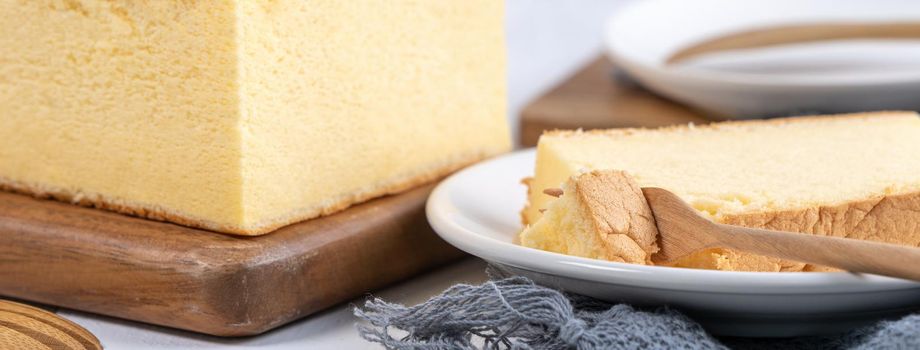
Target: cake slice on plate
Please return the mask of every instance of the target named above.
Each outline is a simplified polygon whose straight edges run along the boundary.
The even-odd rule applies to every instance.
[[[521,215],[527,227],[520,236],[523,245],[569,254],[634,263],[648,263],[657,246],[648,243],[648,232],[637,236],[639,227],[646,227],[647,206],[637,205],[637,187],[660,187],[675,193],[709,219],[727,224],[879,241],[914,246],[920,245],[920,119],[914,112],[882,112],[861,114],[717,123],[705,126],[686,126],[657,129],[617,129],[597,131],[559,131],[544,133],[538,144],[535,177],[529,180],[529,203]],[[696,253],[678,262],[675,266],[740,271],[810,271],[822,267],[719,248]],[[629,222],[606,225],[592,224],[605,217],[630,218]],[[545,189],[562,188],[563,195],[558,199],[544,193]],[[595,184],[607,182],[603,191],[585,191]]]
[[[563,184],[561,189],[545,189],[544,194],[559,198],[550,202],[542,217],[521,234],[521,243],[526,246],[574,255],[614,261],[642,264],[651,264],[650,256],[658,250],[656,243],[657,231],[652,213],[638,185],[624,171],[608,170],[576,174]]]

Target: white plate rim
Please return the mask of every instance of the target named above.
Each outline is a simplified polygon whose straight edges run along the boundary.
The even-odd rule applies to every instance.
[[[605,25],[604,50],[610,59],[630,71],[643,71],[649,74],[663,74],[689,82],[732,84],[744,86],[755,86],[767,88],[798,87],[823,88],[846,86],[853,86],[872,87],[898,85],[911,85],[920,80],[920,74],[916,73],[900,74],[902,73],[880,74],[872,77],[860,76],[856,78],[819,76],[796,77],[786,76],[779,79],[761,74],[752,74],[733,72],[688,70],[665,66],[658,62],[648,62],[634,57],[629,53],[630,49],[625,49],[618,39],[626,32],[636,29],[618,23],[624,22],[623,18],[632,17],[641,12],[646,8],[668,6],[681,0],[650,0],[631,4],[608,19]],[[876,20],[870,20],[866,22],[879,22]]]
[[[484,161],[466,168],[448,177],[433,190],[426,204],[426,215],[434,231],[443,239],[461,250],[489,261],[538,272],[602,283],[625,285],[636,287],[710,293],[784,294],[872,293],[876,292],[920,288],[920,283],[883,276],[837,272],[738,272],[703,270],[629,264],[572,256],[525,247],[484,236],[461,224],[459,220],[471,220],[450,197],[451,190],[464,187],[470,175],[476,172],[488,172],[508,162],[532,163],[536,150],[532,148],[510,153]]]

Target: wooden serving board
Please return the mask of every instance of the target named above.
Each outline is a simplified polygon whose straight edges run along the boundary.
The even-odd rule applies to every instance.
[[[522,111],[520,119],[520,144],[526,147],[535,146],[540,135],[544,130],[563,129],[597,129],[627,127],[654,127],[693,122],[698,124],[710,122],[701,113],[656,95],[643,88],[627,77],[605,57],[598,57],[565,81],[525,107]]]
[[[424,214],[424,204],[433,184],[401,194],[380,198],[351,208],[337,214],[288,226],[268,235],[256,237],[236,237],[15,194],[0,192],[0,295],[219,336],[240,336],[257,334],[462,256],[460,252],[438,238],[430,228]]]

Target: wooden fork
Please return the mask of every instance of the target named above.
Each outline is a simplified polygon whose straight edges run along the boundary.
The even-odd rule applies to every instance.
[[[642,188],[643,193],[654,215],[659,233],[659,242],[660,251],[651,257],[656,264],[671,263],[682,257],[707,248],[723,247],[791,260],[833,267],[853,272],[862,272],[920,281],[920,249],[870,241],[750,228],[714,223],[702,217],[675,194],[660,188]]]

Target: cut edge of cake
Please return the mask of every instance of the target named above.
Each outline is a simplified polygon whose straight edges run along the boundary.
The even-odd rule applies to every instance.
[[[658,233],[652,213],[637,183],[627,173],[617,170],[595,170],[572,176],[558,191],[548,190],[547,195],[558,196],[546,210],[545,216],[521,232],[520,240],[523,245],[578,256],[638,264],[651,264],[651,255],[658,251],[657,240]]]
[[[910,246],[920,247],[920,211],[920,190],[879,195],[808,207],[727,215],[721,218],[721,223],[748,227],[878,241]],[[830,268],[722,248],[712,248],[692,254],[671,265],[675,267],[699,268],[736,271],[835,271]],[[919,117],[916,112],[897,111],[786,118],[771,120],[737,121],[724,122],[696,127],[716,129],[741,125],[776,125],[829,118],[878,119],[895,115]],[[543,134],[568,136],[588,133],[606,135],[623,135],[637,131],[679,131],[695,127],[682,125],[653,129],[640,128],[581,131],[554,130]],[[521,216],[525,227],[521,234],[521,244],[528,246],[524,234],[539,224],[543,217],[530,224],[522,209]],[[525,210],[531,205],[529,199],[541,189],[533,189],[533,178],[528,178],[521,181],[527,186],[528,200]],[[616,201],[634,201],[638,199],[625,195],[610,195],[605,198]],[[552,210],[562,197],[551,201],[545,210],[544,215]],[[562,187],[571,187],[570,183],[583,174],[574,174]],[[605,254],[616,255],[618,251],[608,246]],[[628,178],[628,173],[614,169],[608,169],[624,175]],[[556,251],[563,254],[578,255],[567,251]],[[603,259],[603,256],[586,256]],[[632,263],[647,264],[651,262],[636,262]],[[647,204],[643,196],[640,201]],[[616,261],[623,259],[606,259]]]
[[[615,170],[593,170],[585,173],[573,175],[562,187],[560,197],[551,201],[542,218],[520,231],[519,241],[524,246],[571,255],[618,262],[652,265],[651,255],[657,252],[657,230],[652,212],[634,180],[626,172]],[[725,216],[721,223],[747,227],[867,240],[920,247],[920,241],[896,234],[920,226],[920,192],[908,193],[857,199],[844,203],[794,210],[773,211]],[[775,271],[779,272],[812,271],[837,271],[832,268],[743,252],[725,248],[712,248],[689,255],[668,266],[733,271]],[[571,224],[559,224],[567,220],[582,222],[583,226],[573,231]],[[568,245],[573,241],[584,244]],[[888,231],[891,235],[878,235]],[[552,229],[551,237],[545,234]],[[577,206],[575,214],[571,208]]]
[[[81,206],[106,210],[147,219],[172,223],[190,227],[243,236],[257,236],[266,234],[291,224],[337,213],[351,206],[360,204],[372,199],[401,192],[431,182],[472,163],[500,153],[504,150],[482,150],[470,152],[449,158],[445,161],[421,170],[395,177],[388,181],[370,186],[342,197],[327,201],[325,205],[309,208],[301,208],[252,225],[228,225],[201,218],[158,205],[127,200],[96,193],[65,189],[38,183],[23,182],[0,176],[0,190],[31,196],[40,199],[51,199]]]
[[[545,136],[558,137],[568,137],[582,135],[623,136],[634,133],[661,132],[666,133],[681,132],[696,129],[705,129],[716,130],[728,128],[736,128],[748,126],[778,126],[803,122],[824,121],[832,119],[860,119],[867,120],[888,118],[893,115],[906,116],[911,116],[915,118],[920,118],[920,113],[913,111],[888,110],[882,111],[823,115],[813,115],[768,119],[720,121],[702,125],[696,125],[692,123],[653,128],[644,127],[582,130],[563,130],[557,129],[544,131],[541,138]],[[533,223],[529,219],[527,213],[533,211],[530,198],[534,195],[531,188],[534,184],[534,177],[527,177],[521,181],[527,188],[527,200],[520,213],[521,223],[525,226]]]

